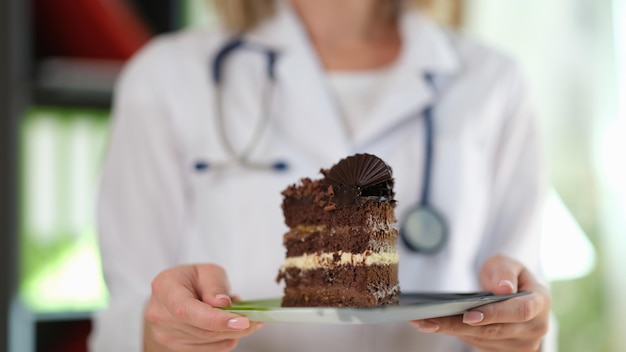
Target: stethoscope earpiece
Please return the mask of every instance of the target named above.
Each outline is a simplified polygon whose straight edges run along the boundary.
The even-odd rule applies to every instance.
[[[282,161],[278,161],[272,164],[272,169],[279,172],[284,172],[288,170],[289,168],[288,164],[286,162]]]
[[[201,161],[199,161],[195,163],[194,167],[196,171],[204,171],[209,169],[209,165],[207,162]]]

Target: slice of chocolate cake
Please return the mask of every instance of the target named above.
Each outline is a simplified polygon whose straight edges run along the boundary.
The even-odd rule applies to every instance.
[[[391,168],[375,155],[358,154],[341,160],[329,170],[320,170],[325,178],[318,180],[302,179],[300,184],[293,185],[283,191],[284,199],[282,206],[286,224],[290,229],[284,236],[283,243],[287,251],[285,263],[280,269],[277,281],[284,280],[286,285],[281,306],[288,307],[330,306],[335,307],[371,307],[390,304],[397,304],[399,291],[398,278],[398,256],[396,250],[397,230],[395,226],[393,181]]]

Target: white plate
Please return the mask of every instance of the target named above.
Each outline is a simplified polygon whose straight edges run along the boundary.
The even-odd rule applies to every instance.
[[[524,292],[508,295],[500,295],[496,296],[490,293],[481,292],[477,293],[405,293],[400,295],[400,301],[398,305],[369,308],[340,308],[322,307],[300,308],[284,308],[280,306],[281,302],[280,298],[253,301],[236,302],[230,307],[226,307],[222,309],[246,316],[252,321],[267,322],[300,323],[353,324],[372,324],[405,321],[457,315],[476,307],[528,294],[530,292]]]

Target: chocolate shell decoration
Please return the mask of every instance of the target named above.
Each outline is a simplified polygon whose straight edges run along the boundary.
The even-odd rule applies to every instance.
[[[325,174],[325,182],[333,187],[335,194],[335,200],[339,206],[360,203],[368,200],[362,198],[373,198],[383,201],[393,201],[393,183],[392,170],[386,163],[376,156],[369,154],[357,154],[341,160],[329,170]]]

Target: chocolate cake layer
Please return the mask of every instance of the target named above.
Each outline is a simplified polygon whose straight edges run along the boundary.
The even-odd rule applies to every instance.
[[[398,292],[397,288],[391,293],[383,297],[379,297],[373,294],[354,291],[343,288],[327,288],[313,287],[298,289],[286,288],[282,303],[282,307],[374,307],[386,305],[394,305],[398,304]]]
[[[306,234],[302,234],[300,230],[296,229],[290,230],[284,237],[283,243],[287,250],[287,257],[299,256],[306,253],[339,252],[362,253],[366,251],[379,251],[388,252],[395,249],[397,240],[397,229],[390,227],[384,230],[372,231],[369,235],[367,229],[356,227],[342,227],[338,228],[333,228],[329,231],[325,232],[315,232]]]
[[[398,264],[391,265],[353,266],[345,265],[330,269],[300,270],[296,268],[289,268],[282,274],[287,284],[282,306],[348,306],[369,307],[387,304],[396,304],[399,291],[397,276]]]
[[[372,284],[380,285],[382,287],[390,287],[398,284],[398,264],[392,264],[390,265],[359,265],[355,266],[349,265],[343,265],[337,266],[331,269],[325,268],[309,270],[301,270],[297,268],[289,268],[279,273],[278,279],[284,279],[288,287],[302,288],[312,286],[320,286],[329,287],[336,286],[359,291],[368,291]]]
[[[286,200],[283,204],[283,210],[285,218],[285,223],[291,228],[301,225],[353,226],[377,227],[380,224],[388,224],[397,222],[394,212],[394,205],[388,202],[367,202],[361,205],[350,207],[339,208],[332,211],[326,211],[322,208],[308,204],[302,204],[298,203],[292,204]]]

